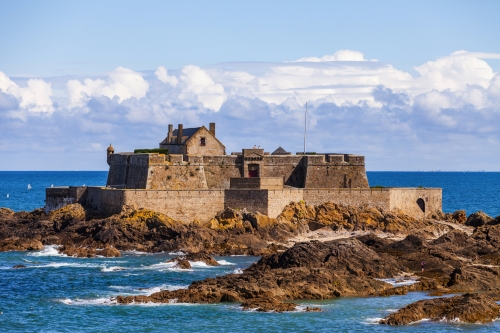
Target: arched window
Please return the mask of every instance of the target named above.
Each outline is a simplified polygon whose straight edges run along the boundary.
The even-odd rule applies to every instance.
[[[423,212],[425,213],[425,202],[422,198],[418,198],[416,202],[419,207],[422,211]]]

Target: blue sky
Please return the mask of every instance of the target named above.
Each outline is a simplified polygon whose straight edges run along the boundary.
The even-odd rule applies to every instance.
[[[120,151],[156,146],[165,137],[167,124],[181,122],[187,127],[218,122],[217,133],[231,152],[257,143],[271,151],[280,145],[291,151],[301,151],[301,122],[305,102],[310,106],[310,131],[308,147],[319,152],[352,152],[366,155],[368,170],[500,170],[500,136],[498,132],[500,116],[500,44],[498,16],[500,1],[488,1],[247,1],[3,1],[0,8],[0,170],[106,170],[104,150],[109,141]]]

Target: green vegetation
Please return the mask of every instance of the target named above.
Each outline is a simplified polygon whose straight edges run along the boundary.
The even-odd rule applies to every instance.
[[[425,188],[422,186],[417,186],[417,188]]]
[[[164,148],[155,148],[151,149],[136,149],[134,150],[134,154],[149,153],[155,153],[167,155],[169,154],[169,150]]]
[[[376,186],[372,186],[369,188],[386,188],[384,186],[378,185],[374,185]]]

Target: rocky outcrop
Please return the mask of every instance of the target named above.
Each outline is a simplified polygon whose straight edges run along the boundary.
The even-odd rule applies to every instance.
[[[451,230],[448,226],[435,223],[431,220],[416,219],[401,212],[386,212],[377,208],[365,206],[360,207],[339,205],[331,202],[325,203],[317,206],[307,205],[303,202],[297,202],[286,206],[283,211],[277,218],[277,222],[285,222],[289,221],[293,224],[304,223],[312,230],[328,227],[335,231],[345,230],[350,231],[374,231],[391,233],[397,235],[405,235],[416,232],[427,232],[436,236]],[[452,218],[444,214],[442,217],[448,219]]]
[[[407,325],[424,319],[428,319],[432,321],[458,321],[466,323],[487,323],[497,319],[500,313],[500,307],[490,296],[483,294],[467,294],[448,298],[438,298],[427,300],[423,300],[413,303],[381,320],[379,324],[394,325]]]
[[[91,258],[98,256],[109,257],[120,257],[121,255],[117,249],[113,247],[108,245],[102,249],[98,249],[86,247],[78,247],[70,245],[66,245],[59,248],[58,251],[63,254],[74,257],[78,257]]]
[[[468,226],[477,227],[482,226],[487,224],[494,219],[481,211],[478,211],[478,212],[471,214],[467,219],[465,223]]]
[[[31,239],[20,238],[15,236],[4,239],[0,239],[0,252],[9,251],[28,251],[43,250],[43,244],[39,240]]]
[[[145,302],[161,303],[176,299],[180,302],[195,303],[239,302],[247,300],[272,297],[280,300],[305,299],[326,299],[344,296],[353,296],[368,295],[391,287],[391,285],[376,278],[398,275],[400,273],[395,260],[389,257],[383,258],[356,239],[349,239],[327,242],[320,242],[300,243],[280,254],[275,254],[265,257],[245,270],[240,274],[232,274],[196,282],[190,285],[188,289],[184,289],[173,291],[161,291],[148,296],[130,296],[117,298],[118,303]]]
[[[292,311],[296,310],[297,304],[284,302],[272,297],[266,297],[264,298],[256,298],[245,300],[240,306],[245,310],[253,310],[261,312],[283,312]]]

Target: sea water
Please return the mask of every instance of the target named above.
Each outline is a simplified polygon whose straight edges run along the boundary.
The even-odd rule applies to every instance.
[[[382,317],[412,302],[430,297],[425,293],[411,293],[401,296],[370,298],[353,297],[322,301],[300,301],[301,306],[321,307],[323,312],[308,313],[301,311],[285,313],[260,313],[253,311],[244,311],[235,303],[207,305],[173,303],[169,304],[117,305],[113,298],[119,295],[145,295],[164,289],[172,290],[187,287],[192,281],[233,273],[239,273],[259,258],[250,256],[238,256],[216,257],[222,266],[210,267],[195,261],[191,270],[180,270],[165,262],[180,253],[147,254],[133,251],[123,252],[120,258],[74,258],[58,254],[56,246],[47,246],[41,251],[0,253],[0,332],[248,332],[427,332],[431,331],[442,332],[469,331],[478,332],[500,332],[500,321],[484,325],[456,323],[432,323],[424,321],[403,327],[390,327],[376,324]],[[396,172],[368,172],[370,185],[443,187],[443,210],[465,209],[470,213],[481,210],[493,216],[500,215],[500,173]],[[67,185],[105,185],[107,172],[0,172],[0,207],[8,207],[15,210],[31,210],[44,205],[45,187]],[[28,267],[19,270],[12,267],[20,264]]]

